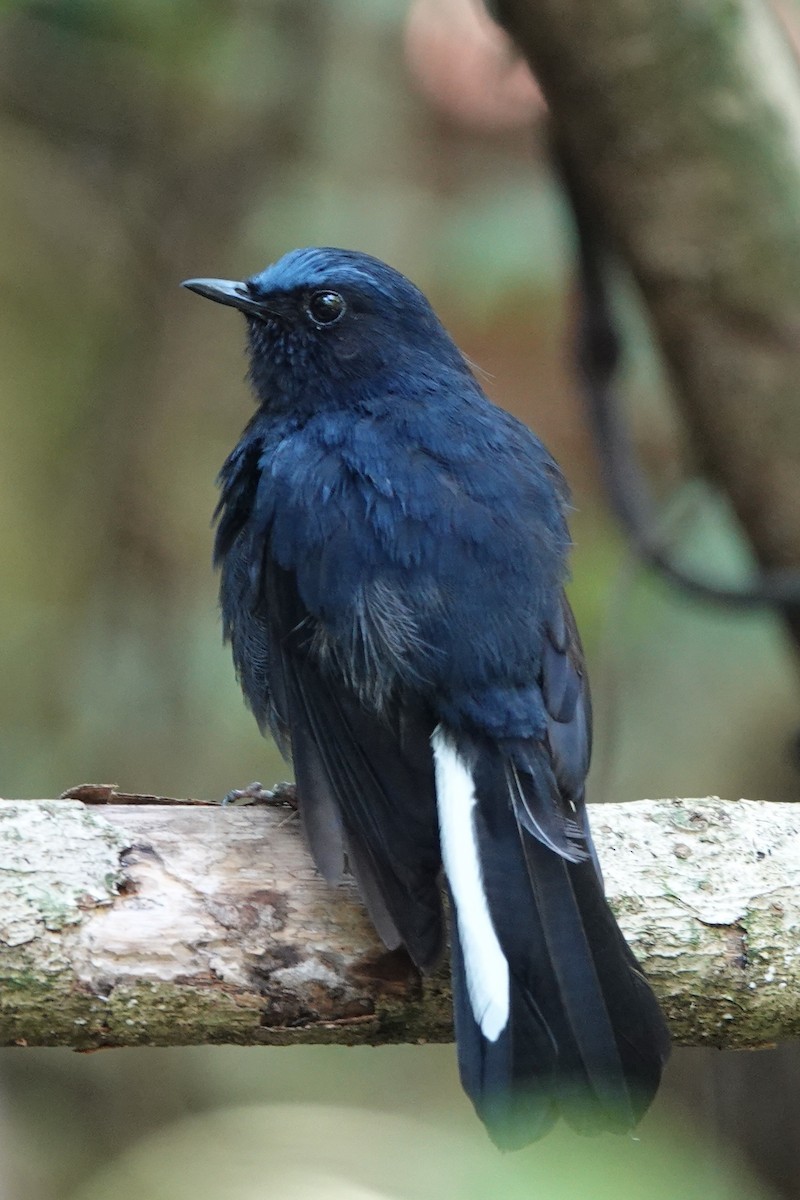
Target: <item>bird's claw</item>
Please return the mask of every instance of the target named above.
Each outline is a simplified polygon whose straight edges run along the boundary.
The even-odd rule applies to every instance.
[[[277,783],[272,789],[265,789],[260,781],[254,781],[243,789],[232,789],[222,799],[222,806],[229,806],[239,804],[278,806],[284,806],[297,809],[296,787],[294,783],[288,782]]]

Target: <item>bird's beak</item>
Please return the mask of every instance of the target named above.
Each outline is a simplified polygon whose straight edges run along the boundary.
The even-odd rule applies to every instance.
[[[194,278],[182,282],[181,286],[216,302],[236,308],[243,312],[264,318],[269,312],[266,305],[252,295],[246,283],[237,281],[209,278]]]

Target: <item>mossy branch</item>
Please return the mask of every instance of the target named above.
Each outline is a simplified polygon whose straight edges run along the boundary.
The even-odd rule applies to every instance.
[[[114,1045],[371,1043],[451,1039],[447,970],[422,981],[402,952],[388,953],[379,945],[350,882],[333,890],[314,872],[295,816],[289,809],[158,805],[144,802],[91,806],[72,800],[0,801],[0,1044],[63,1045],[82,1049]],[[648,801],[595,808],[593,825],[610,901],[667,1010],[676,1040],[681,1044],[759,1047],[800,1033],[800,812],[791,805],[705,799]]]

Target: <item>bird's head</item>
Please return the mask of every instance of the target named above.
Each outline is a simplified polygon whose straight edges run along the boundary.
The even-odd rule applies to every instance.
[[[446,363],[459,370],[465,370],[464,360],[423,295],[405,276],[372,256],[349,250],[316,247],[292,251],[257,275],[241,282],[206,278],[186,280],[182,285],[208,298],[241,310],[248,322],[252,383],[261,403],[270,404],[282,400],[320,402],[327,396],[342,396],[342,385],[367,385],[385,372],[423,372]]]

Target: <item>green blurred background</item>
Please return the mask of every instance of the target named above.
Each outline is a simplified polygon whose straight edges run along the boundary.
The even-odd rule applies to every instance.
[[[699,607],[640,575],[606,514],[569,364],[573,250],[568,221],[547,164],[541,108],[505,47],[492,41],[466,0],[81,0],[5,4],[0,13],[0,258],[4,319],[0,325],[0,540],[3,676],[0,724],[0,795],[50,797],[79,782],[115,782],[127,790],[214,798],[253,779],[281,779],[286,769],[245,710],[220,638],[210,554],[214,477],[249,414],[241,321],[178,289],[190,275],[246,276],[296,245],[320,243],[360,248],[390,260],[426,290],[466,353],[488,373],[488,391],[539,431],[563,465],[575,494],[573,600],[590,658],[598,723],[592,800],[713,794],[769,799],[796,799],[796,680],[777,622]],[[491,1196],[740,1197],[764,1195],[740,1168],[745,1156],[786,1195],[798,1194],[795,1154],[800,1118],[785,1101],[797,1078],[797,1056],[680,1054],[640,1141],[585,1141],[562,1134],[510,1160],[491,1150],[458,1088],[451,1048],[117,1051],[83,1058],[51,1050],[0,1053],[0,1197],[18,1200],[103,1197],[476,1197]],[[681,485],[687,453],[632,295],[621,285],[620,303],[630,346],[624,389],[641,451],[669,508],[669,525],[685,559],[729,577],[748,560],[723,503],[701,488]]]

